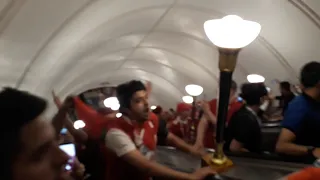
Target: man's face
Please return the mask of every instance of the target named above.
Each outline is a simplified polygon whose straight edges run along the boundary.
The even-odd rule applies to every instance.
[[[15,160],[13,164],[12,170],[13,176],[13,180],[60,180],[64,174],[64,166],[68,160],[68,156],[64,152],[60,150],[57,142],[55,138],[55,133],[53,128],[50,123],[40,118],[38,118],[26,125],[21,129],[20,141],[21,149]]]
[[[130,110],[132,114],[136,119],[138,121],[145,121],[148,119],[149,115],[149,111],[148,96],[147,92],[143,90],[141,90],[134,93],[131,99],[130,106],[131,107]]]

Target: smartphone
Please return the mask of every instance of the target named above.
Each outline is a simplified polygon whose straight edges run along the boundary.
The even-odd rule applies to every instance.
[[[242,102],[244,100],[239,96],[238,95],[237,100],[238,102]]]
[[[63,151],[64,151],[70,158],[67,165],[65,166],[65,170],[70,171],[72,168],[73,162],[76,155],[76,149],[74,144],[73,143],[70,143],[66,144],[62,144],[58,147]]]

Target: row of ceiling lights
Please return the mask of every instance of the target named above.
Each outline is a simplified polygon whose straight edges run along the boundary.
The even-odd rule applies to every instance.
[[[204,23],[204,29],[207,36],[213,44],[221,48],[230,48],[237,49],[242,48],[246,46],[252,42],[259,34],[261,29],[261,25],[255,22],[243,20],[241,17],[234,15],[229,15],[221,19],[209,20]],[[192,103],[194,98],[202,94],[203,90],[202,86],[192,84],[186,86],[185,89],[189,96],[185,96],[181,99],[187,103]],[[115,111],[119,110],[120,106],[118,99],[115,97],[110,97],[104,100],[104,105],[109,108]],[[247,80],[251,83],[265,82],[265,79],[263,76],[255,74],[247,75]],[[82,120],[78,120],[73,123],[76,129],[82,128],[86,125]],[[117,113],[116,117],[121,117],[122,115],[121,113]],[[149,108],[154,109],[157,107],[153,105]]]

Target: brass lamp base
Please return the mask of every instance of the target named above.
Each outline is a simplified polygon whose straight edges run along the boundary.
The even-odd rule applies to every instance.
[[[205,165],[209,166],[218,173],[221,173],[226,171],[233,167],[233,162],[225,156],[223,160],[213,158],[213,154],[208,154],[204,156],[203,155],[202,160],[207,164]]]
[[[220,173],[225,171],[232,167],[233,166],[233,162],[224,155],[223,150],[223,143],[219,143],[221,144],[217,144],[217,146],[216,151],[212,154],[208,154],[202,157],[203,160],[206,164],[207,165],[213,168],[216,172]]]

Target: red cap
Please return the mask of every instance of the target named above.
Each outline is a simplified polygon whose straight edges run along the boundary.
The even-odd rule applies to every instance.
[[[185,103],[179,103],[178,105],[177,103],[177,108],[176,109],[177,113],[181,113],[185,111],[190,111],[192,109],[192,105]]]

